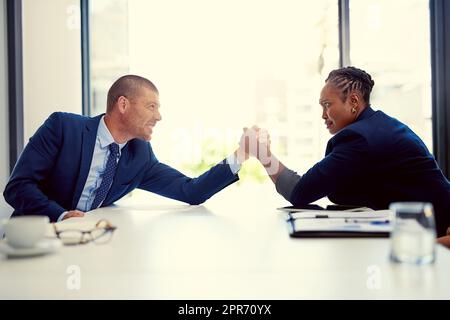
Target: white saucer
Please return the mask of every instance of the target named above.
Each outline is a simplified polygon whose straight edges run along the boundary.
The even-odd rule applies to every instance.
[[[44,239],[37,243],[34,247],[28,248],[18,248],[10,246],[7,242],[7,240],[0,241],[0,252],[10,257],[19,257],[36,256],[46,254],[53,252],[57,250],[62,246],[62,242],[58,239]]]

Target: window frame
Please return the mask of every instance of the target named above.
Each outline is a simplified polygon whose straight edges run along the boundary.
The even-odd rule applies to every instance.
[[[450,87],[450,2],[443,0],[430,0],[430,42],[431,48],[432,92],[432,121],[433,143],[434,156],[447,179],[450,179],[450,90],[447,89]]]
[[[22,33],[22,0],[7,0],[6,4],[7,18],[7,49],[8,71],[8,99],[9,109],[8,107],[9,129],[10,171],[11,173],[18,158],[24,147],[24,134],[23,111],[23,56]]]

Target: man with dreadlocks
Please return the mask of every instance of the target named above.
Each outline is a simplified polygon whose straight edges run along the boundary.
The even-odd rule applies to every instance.
[[[447,227],[450,226],[450,185],[422,140],[406,125],[380,111],[373,110],[370,104],[370,96],[374,83],[370,75],[364,71],[354,67],[345,67],[331,72],[325,82],[319,102],[323,109],[322,117],[329,132],[334,136],[329,140],[324,158],[305,173],[300,175],[284,166],[270,151],[270,138],[266,131],[255,127],[249,130],[254,132],[250,137],[258,147],[248,151],[260,160],[274,183],[278,192],[294,205],[299,206],[308,204],[326,196],[333,202],[339,204],[370,207],[374,209],[387,209],[390,203],[400,201],[419,201],[430,202],[435,206],[437,230],[439,236],[445,235]]]

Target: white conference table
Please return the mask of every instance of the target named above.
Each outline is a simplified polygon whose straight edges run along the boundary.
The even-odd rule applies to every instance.
[[[437,245],[437,260],[434,265],[422,267],[397,265],[389,261],[389,239],[295,239],[289,237],[283,214],[274,208],[284,202],[272,189],[253,190],[248,196],[248,201],[236,202],[242,198],[243,188],[231,187],[199,206],[190,206],[154,197],[143,203],[127,199],[112,207],[99,209],[82,218],[70,219],[61,224],[93,224],[104,217],[118,228],[109,244],[98,245],[93,243],[76,246],[65,246],[55,253],[34,258],[8,259],[0,254],[0,299],[450,299],[450,249]]]

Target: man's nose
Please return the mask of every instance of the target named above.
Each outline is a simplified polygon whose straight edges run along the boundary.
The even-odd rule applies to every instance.
[[[322,113],[322,119],[324,119],[324,120],[328,118],[326,112],[325,108]]]

